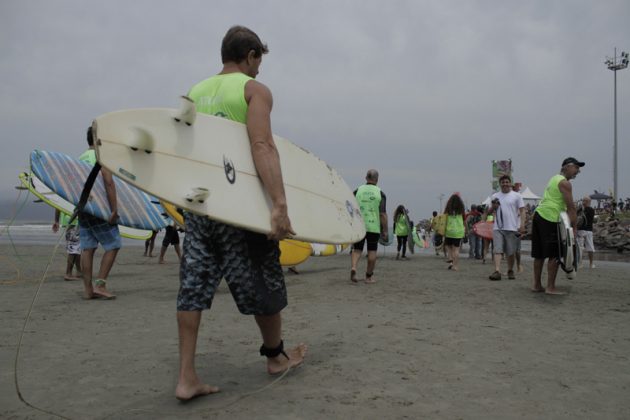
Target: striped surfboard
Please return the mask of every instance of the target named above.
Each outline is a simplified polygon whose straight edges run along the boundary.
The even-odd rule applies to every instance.
[[[60,196],[74,205],[78,204],[85,182],[92,168],[90,164],[58,152],[35,150],[30,155],[31,170],[47,187]],[[169,222],[163,215],[163,210],[156,199],[136,188],[114,177],[117,195],[119,221],[119,225],[138,229],[151,230],[159,230],[167,226]],[[111,213],[107,199],[102,176],[99,175],[92,189],[89,200],[84,209],[85,212],[101,219],[108,220]]]
[[[73,214],[75,206],[52,191],[42,182],[36,176],[24,172],[19,174],[19,178],[23,187],[24,187],[37,198],[59,211],[69,216]],[[137,229],[124,226],[119,226],[120,235],[126,238],[138,240],[145,240],[150,238],[153,232],[149,230]]]

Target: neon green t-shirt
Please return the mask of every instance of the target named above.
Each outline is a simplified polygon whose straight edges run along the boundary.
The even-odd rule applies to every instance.
[[[380,188],[372,184],[366,184],[359,187],[355,193],[365,225],[366,231],[380,234],[381,230],[380,221],[380,214],[381,192]]]
[[[566,179],[563,175],[559,174],[551,178],[544,192],[543,198],[535,211],[543,218],[548,221],[555,223],[559,221],[561,211],[566,211],[566,204],[559,188],[559,184],[561,181]]]
[[[188,96],[194,101],[197,112],[204,113],[225,118],[242,123],[246,123],[248,105],[244,96],[245,84],[253,78],[241,73],[232,73],[215,75],[197,84],[190,89]]]
[[[79,158],[80,161],[86,162],[93,166],[95,165],[97,161],[94,149],[87,149]]]
[[[462,215],[447,215],[447,222],[445,234],[444,236],[448,238],[463,238],[465,235],[465,231],[464,220]]]
[[[397,236],[407,236],[409,233],[409,223],[406,215],[404,213],[399,215],[398,219],[396,221],[394,228],[394,234]]]

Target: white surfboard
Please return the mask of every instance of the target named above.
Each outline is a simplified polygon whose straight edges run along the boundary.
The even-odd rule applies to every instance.
[[[270,201],[257,174],[251,154],[249,138],[244,124],[204,114],[196,114],[193,101],[183,96],[182,109],[139,109],[113,112],[100,116],[94,121],[95,147],[99,163],[110,170],[117,176],[152,195],[189,211],[256,232],[266,233],[270,231]],[[356,242],[365,236],[364,224],[355,198],[347,184],[333,168],[306,150],[278,136],[273,136],[280,158],[289,214],[297,239],[309,242],[339,244]]]
[[[560,256],[559,261],[560,267],[566,272],[569,279],[574,279],[581,261],[581,251],[579,245],[577,244],[573,229],[567,212],[563,211],[560,214],[560,220],[558,226],[558,236],[559,252]]]

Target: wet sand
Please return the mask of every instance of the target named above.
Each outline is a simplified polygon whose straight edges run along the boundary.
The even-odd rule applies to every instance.
[[[53,247],[36,245],[17,245],[18,258],[10,245],[0,245],[0,418],[54,418],[53,414],[75,419],[131,418],[306,419],[488,418],[623,419],[630,413],[630,264],[598,261],[596,270],[582,269],[575,280],[559,279],[559,286],[570,293],[563,297],[530,293],[531,260],[526,259],[526,271],[515,280],[489,282],[490,266],[462,258],[460,272],[447,271],[444,260],[428,253],[397,262],[390,254],[378,259],[374,285],[349,283],[349,255],[310,259],[299,267],[301,275],[286,275],[290,302],[284,313],[285,344],[290,346],[301,340],[309,344],[307,363],[276,382],[265,373],[264,359],[257,354],[261,342],[253,318],[240,315],[223,283],[211,310],[204,313],[198,345],[197,368],[202,378],[223,391],[182,405],[173,396],[178,364],[175,304],[178,282],[174,250],[168,249],[166,266],[142,256],[142,247],[124,247],[108,283],[118,297],[115,301],[82,301],[80,283],[63,281],[65,254],[59,249],[30,316],[20,350],[17,379],[24,399],[48,414],[27,406],[19,400],[14,387],[14,362],[19,335]],[[359,274],[366,269],[362,259]]]

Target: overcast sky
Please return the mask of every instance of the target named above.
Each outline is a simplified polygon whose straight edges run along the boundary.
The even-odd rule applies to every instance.
[[[18,172],[27,169],[29,152],[35,148],[78,155],[86,148],[85,131],[95,116],[118,109],[149,107],[178,107],[178,98],[194,83],[220,71],[220,41],[229,27],[238,23],[255,30],[270,48],[257,79],[270,87],[274,96],[273,131],[308,149],[337,169],[353,189],[363,183],[366,170],[374,167],[381,173],[380,185],[387,195],[390,217],[397,204],[406,204],[415,221],[438,209],[440,195],[460,191],[467,204],[481,202],[491,191],[491,160],[512,158],[515,178],[541,196],[548,179],[559,170],[563,157],[574,156],[588,163],[573,184],[575,196],[613,188],[613,74],[603,63],[615,48],[630,51],[630,2],[626,0],[506,1],[389,1],[297,0],[257,1],[0,0],[0,181],[0,201],[14,201]],[[622,197],[630,196],[630,70],[618,71],[619,153],[619,192]],[[8,218],[9,207],[3,206],[0,219]]]

